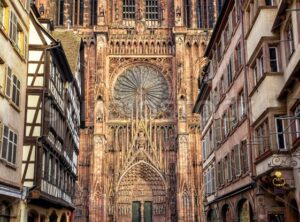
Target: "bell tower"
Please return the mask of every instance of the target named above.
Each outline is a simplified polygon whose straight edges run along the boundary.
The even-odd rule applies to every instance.
[[[36,4],[45,17],[52,18],[56,28],[71,29],[83,38],[85,46],[85,99],[86,129],[81,131],[78,179],[75,201],[76,206],[75,219],[79,221],[103,222],[108,221],[173,221],[202,221],[202,193],[201,136],[198,116],[191,112],[197,96],[198,78],[206,59],[202,57],[217,14],[215,1],[197,0],[45,0],[37,0]]]

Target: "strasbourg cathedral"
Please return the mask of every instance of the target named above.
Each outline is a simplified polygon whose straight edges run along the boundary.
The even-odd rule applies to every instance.
[[[75,221],[90,222],[116,221],[120,222],[139,221],[153,221],[157,222],[174,221],[202,221],[202,194],[201,137],[199,116],[192,113],[198,92],[198,78],[202,68],[206,62],[203,55],[222,2],[210,0],[35,0],[40,13],[43,17],[52,19],[56,29],[73,29],[84,41],[85,105],[85,129],[81,131],[78,180],[75,201],[76,206]]]

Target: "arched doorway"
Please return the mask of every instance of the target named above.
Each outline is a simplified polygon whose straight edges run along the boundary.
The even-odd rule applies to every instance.
[[[53,211],[49,218],[49,222],[57,222],[57,217],[58,219],[57,213],[56,215],[55,211]]]
[[[249,201],[245,199],[241,200],[240,201],[238,204],[237,211],[238,218],[238,222],[251,222],[252,220],[252,211]]]
[[[207,217],[207,222],[216,222],[217,220],[217,214],[215,209],[211,209],[208,214]]]
[[[60,222],[67,222],[67,219],[65,214],[63,214],[61,218]]]
[[[223,222],[229,222],[233,221],[233,218],[231,213],[230,208],[228,204],[226,204],[222,207],[221,216],[222,219],[220,220]]]
[[[38,222],[38,213],[32,210],[30,210],[27,216],[27,222]]]
[[[166,187],[163,178],[159,172],[150,164],[144,161],[139,161],[127,170],[121,178],[118,185],[117,206],[116,212],[117,216],[117,221],[132,222],[137,222],[141,221],[148,222],[162,222],[166,221]]]

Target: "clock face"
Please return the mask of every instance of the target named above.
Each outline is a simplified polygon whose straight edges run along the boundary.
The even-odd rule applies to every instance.
[[[160,112],[163,112],[167,106],[167,102],[169,98],[169,88],[166,80],[160,72],[150,67],[144,66],[137,66],[128,69],[122,74],[118,78],[115,84],[113,97],[115,102],[125,113],[128,117],[134,115],[141,115],[146,111],[149,115],[154,116]]]

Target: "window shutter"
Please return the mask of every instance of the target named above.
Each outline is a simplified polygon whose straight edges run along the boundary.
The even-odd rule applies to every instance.
[[[9,128],[7,126],[3,126],[2,143],[1,157],[5,159],[7,159],[7,154],[9,142]]]
[[[203,158],[205,161],[206,157],[206,142],[204,138],[202,141],[202,152]]]
[[[225,163],[224,165],[224,159],[222,159],[221,162],[221,185],[224,185],[224,181],[225,175],[224,167]]]
[[[231,56],[230,63],[231,61],[231,66],[232,78],[232,82],[236,73],[235,70],[236,70],[235,66],[234,57],[234,52]]]
[[[231,181],[232,179],[232,170],[231,157],[231,153],[229,153],[228,156],[228,180]]]
[[[240,155],[240,145],[238,144],[234,146],[235,158],[235,166],[236,176],[239,176],[241,174],[241,170]]]
[[[216,145],[218,145],[221,141],[221,119],[219,118],[217,119],[215,119],[215,137]]]
[[[5,91],[7,96],[10,97],[11,97],[12,85],[12,76],[11,69],[8,67],[7,66],[6,73],[6,86]]]
[[[206,171],[204,174],[204,184],[205,194],[207,194],[207,180]]]
[[[234,99],[233,97],[232,106],[232,127],[233,129],[236,125],[238,121],[238,104],[237,99],[239,99],[235,97]]]
[[[235,153],[234,148],[231,152],[231,169],[232,173],[231,171],[232,177],[232,179],[235,179],[236,172],[235,165]]]
[[[211,174],[212,180],[212,193],[216,192],[215,191],[216,184],[215,173],[215,167],[212,167],[212,176]]]

